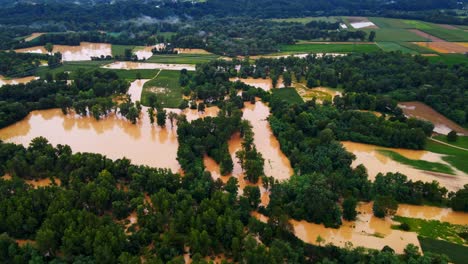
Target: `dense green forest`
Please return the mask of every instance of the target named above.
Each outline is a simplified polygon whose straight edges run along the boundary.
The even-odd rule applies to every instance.
[[[47,63],[50,67],[54,67],[58,66],[61,62],[61,53],[56,53],[52,56],[48,55],[28,53],[24,54],[12,52],[4,52],[0,51],[0,75],[11,77],[21,77],[25,76],[34,75],[34,74],[38,68],[43,62]]]

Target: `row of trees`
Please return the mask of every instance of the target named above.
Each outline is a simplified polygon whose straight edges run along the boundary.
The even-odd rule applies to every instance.
[[[54,78],[50,74],[43,80],[33,81],[27,84],[7,85],[0,87],[0,127],[6,126],[22,119],[31,111],[40,109],[61,108],[64,114],[68,113],[71,110],[80,115],[93,115],[97,120],[113,111],[117,111],[117,105],[112,99],[113,96],[126,94],[130,84],[126,80],[119,79],[115,72],[110,71],[102,72],[99,71],[89,72],[78,70],[72,78],[66,73],[57,73]],[[72,79],[71,85],[66,83],[68,79]],[[121,109],[126,108],[124,104]]]
[[[39,66],[45,62],[51,67],[55,67],[61,64],[61,54],[59,53],[52,55],[54,56],[40,54],[28,53],[16,53],[12,51],[8,52],[0,51],[0,75],[8,77],[21,77],[34,75]]]

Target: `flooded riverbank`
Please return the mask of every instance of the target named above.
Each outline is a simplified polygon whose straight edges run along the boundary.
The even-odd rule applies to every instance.
[[[271,176],[280,181],[287,179],[293,174],[293,170],[289,161],[285,154],[281,151],[279,142],[273,134],[267,119],[270,114],[269,106],[258,100],[255,104],[249,103],[245,103],[245,107],[243,110],[243,118],[249,121],[253,127],[254,137],[254,143],[258,150],[262,155],[265,160],[264,168],[266,176]]]
[[[40,77],[32,76],[25,77],[19,78],[5,78],[5,77],[0,75],[0,87],[4,85],[9,85],[24,84],[30,82],[34,80],[38,80],[39,78]]]
[[[254,137],[254,144],[265,160],[264,167],[265,175],[270,176],[280,181],[288,179],[293,174],[293,170],[287,157],[282,152],[278,141],[272,132],[268,122],[266,119],[270,114],[268,106],[258,100],[255,104],[245,103],[245,107],[243,110],[243,118],[251,123],[253,127]],[[261,194],[261,205],[267,206],[269,202],[269,191],[263,187],[261,178],[257,184],[253,184],[245,180],[242,169],[236,156],[236,152],[242,149],[242,139],[238,132],[232,136],[228,142],[229,151],[234,164],[233,171],[230,175],[225,176],[221,176],[219,165],[211,157],[205,156],[204,163],[206,170],[210,172],[212,176],[215,180],[219,178],[225,183],[232,177],[237,177],[239,185],[239,194],[241,195],[245,186],[259,186]]]
[[[345,247],[347,243],[351,242],[354,248],[360,246],[380,250],[387,245],[394,249],[398,254],[404,253],[404,248],[411,243],[421,248],[416,232],[407,232],[392,229],[391,226],[399,224],[390,218],[381,219],[374,216],[372,210],[372,203],[359,203],[356,209],[359,212],[356,221],[343,221],[343,225],[339,229],[327,228],[320,224],[316,224],[305,221],[289,220],[296,236],[305,242],[316,245],[320,242],[316,239],[320,236],[323,240],[320,245],[323,245],[330,243],[336,246]],[[468,225],[468,213],[454,212],[448,208],[443,208],[428,206],[423,206],[400,204],[396,215],[427,220],[435,220],[444,221],[453,224]],[[268,217],[253,211],[252,216],[265,223],[268,221]]]
[[[441,159],[442,155],[422,150],[413,150],[388,148],[367,144],[352,142],[341,142],[346,149],[348,151],[356,155],[356,159],[351,166],[355,167],[360,164],[363,164],[367,169],[369,175],[369,179],[373,181],[379,172],[385,173],[390,172],[394,173],[399,172],[404,174],[410,179],[414,181],[420,180],[424,182],[431,182],[435,180],[450,191],[455,191],[461,189],[466,184],[468,184],[468,175],[451,167],[455,171],[455,175],[451,175],[440,173],[419,170],[407,165],[399,163],[379,152],[379,150],[389,150],[397,153],[409,159],[416,160],[423,160],[427,161],[448,164]]]
[[[240,81],[248,85],[268,91],[272,89],[273,89],[272,79],[268,78],[262,79],[263,78],[258,78],[256,79],[251,77],[247,78],[239,78],[236,77],[228,79],[232,82]],[[283,78],[279,78],[277,84],[275,88],[284,88]]]
[[[111,44],[101,43],[97,43],[81,42],[79,46],[58,45],[54,45],[52,53],[60,52],[62,55],[62,61],[84,61],[91,60],[91,57],[112,56]],[[15,50],[16,52],[21,53],[33,53],[48,54],[47,50],[42,46],[35,46],[37,47],[24,48]]]
[[[446,135],[453,130],[463,135],[468,135],[468,130],[462,127],[446,117],[439,113],[429,106],[423,103],[419,102],[400,102],[398,105],[403,111],[406,116],[413,117],[425,120],[430,122],[434,124],[434,132],[441,134]]]

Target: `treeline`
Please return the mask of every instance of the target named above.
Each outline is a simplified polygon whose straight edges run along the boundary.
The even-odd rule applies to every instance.
[[[247,59],[242,61],[235,59],[231,61],[219,60],[197,65],[196,71],[192,73],[182,69],[179,80],[179,84],[184,88],[184,95],[192,97],[191,107],[192,106],[196,107],[196,99],[202,100],[206,103],[218,104],[222,104],[226,98],[230,98],[229,101],[237,106],[239,109],[243,107],[243,101],[254,101],[256,97],[261,97],[268,100],[269,94],[262,89],[251,86],[239,81],[235,82],[231,82],[229,78],[238,76],[236,65],[246,63]],[[238,92],[242,93],[238,97]]]
[[[292,44],[299,40],[324,40],[339,41],[358,40],[363,41],[366,36],[366,32],[360,30],[354,31],[339,31],[339,23],[330,23],[317,21],[313,21],[307,24],[295,23],[278,22],[241,17],[227,17],[229,18],[211,19],[203,19],[191,24],[191,27],[181,27],[175,36],[172,37],[171,43],[180,48],[202,48],[214,53],[231,56],[242,55],[250,55],[270,53],[278,51],[281,44]]]
[[[8,77],[21,77],[34,75],[36,71],[43,62],[46,62],[50,67],[54,67],[58,66],[61,62],[61,54],[59,53],[52,55],[54,56],[40,54],[28,53],[20,53],[0,51],[0,75]]]
[[[53,26],[75,31],[86,30],[108,30],[123,22],[150,23],[157,19],[162,20],[174,17],[181,19],[188,17],[198,19],[208,16],[219,17],[238,16],[264,18],[280,18],[314,16],[380,16],[384,14],[401,17],[415,12],[462,8],[455,0],[443,1],[431,0],[405,1],[401,0],[392,2],[378,1],[358,1],[348,0],[320,1],[296,0],[288,1],[262,0],[249,1],[243,0],[226,1],[220,0],[212,0],[200,2],[182,1],[166,1],[153,0],[149,1],[132,2],[124,1],[98,1],[91,3],[81,4],[70,1],[66,2],[60,1],[36,3],[32,4],[25,2],[12,5],[6,5],[0,12],[0,24],[9,25],[18,25],[18,21],[25,26],[35,24]],[[451,22],[456,23],[461,22],[466,24],[466,19],[462,20],[447,12],[446,16],[452,18]],[[432,17],[423,15],[423,19]],[[127,10],[123,14],[121,10]]]
[[[202,173],[191,174],[198,170],[191,170],[190,177],[182,177],[167,170],[132,165],[128,159],[110,160],[99,154],[81,153],[73,154],[69,147],[61,145],[53,147],[43,138],[35,138],[28,147],[0,142],[0,170],[13,176],[11,180],[0,179],[0,248],[0,261],[7,263],[45,262],[64,263],[140,263],[144,262],[165,263],[182,263],[186,253],[194,263],[208,263],[204,258],[222,255],[227,263],[307,263],[311,260],[329,263],[341,263],[345,261],[390,261],[395,264],[410,261],[417,263],[447,263],[447,258],[426,252],[422,257],[414,247],[409,246],[402,257],[388,251],[371,250],[366,253],[360,250],[342,249],[333,246],[319,247],[305,244],[288,231],[283,220],[263,224],[249,216],[252,209],[248,196],[237,196],[238,187],[235,179],[231,179],[226,185],[212,180],[210,176]],[[32,187],[23,180],[51,178],[54,183],[49,187]],[[33,245],[19,246],[15,239],[33,239]],[[127,219],[131,213],[136,214],[136,222],[132,223]],[[277,217],[273,214],[271,219],[285,219]]]
[[[184,22],[180,21],[169,26],[162,22],[153,28],[148,28],[144,25],[126,28],[122,28],[118,34],[98,31],[51,33],[45,34],[29,42],[17,42],[14,48],[21,48],[42,45],[49,43],[65,45],[77,45],[81,42],[87,42],[135,45],[154,45],[158,43],[171,43],[173,47],[186,48],[202,48],[217,54],[234,56],[239,55],[251,55],[277,52],[280,44],[292,44],[299,40],[318,40],[341,41],[356,40],[363,41],[366,37],[366,32],[360,30],[354,31],[340,30],[339,23],[331,23],[320,21],[313,21],[306,24],[296,23],[277,22],[252,18],[238,17],[229,17],[227,18],[205,18],[200,20]],[[164,34],[160,34],[161,30],[173,30],[176,34],[170,37],[165,37]],[[158,53],[173,53],[173,51],[164,49],[160,51],[154,50]]]
[[[112,100],[112,96],[126,93],[129,87],[129,83],[125,80],[119,79],[115,72],[110,71],[102,72],[98,71],[90,72],[85,72],[79,69],[73,79],[66,73],[59,73],[55,75],[55,79],[51,74],[47,75],[45,80],[39,80],[24,84],[12,85],[5,85],[0,88],[0,127],[4,127],[20,120],[24,118],[30,111],[42,109],[61,108],[65,115],[71,110],[80,115],[91,115],[98,119],[116,109],[116,104]],[[71,85],[66,83],[68,79],[72,79]]]

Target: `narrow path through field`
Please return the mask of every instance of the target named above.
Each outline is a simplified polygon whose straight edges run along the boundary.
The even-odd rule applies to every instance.
[[[431,137],[429,139],[435,142],[445,145],[455,148],[466,151],[468,151],[468,149],[456,146],[442,141],[435,139]]]
[[[161,73],[162,69],[160,69],[156,75],[152,78],[152,80],[156,79],[159,75]]]

